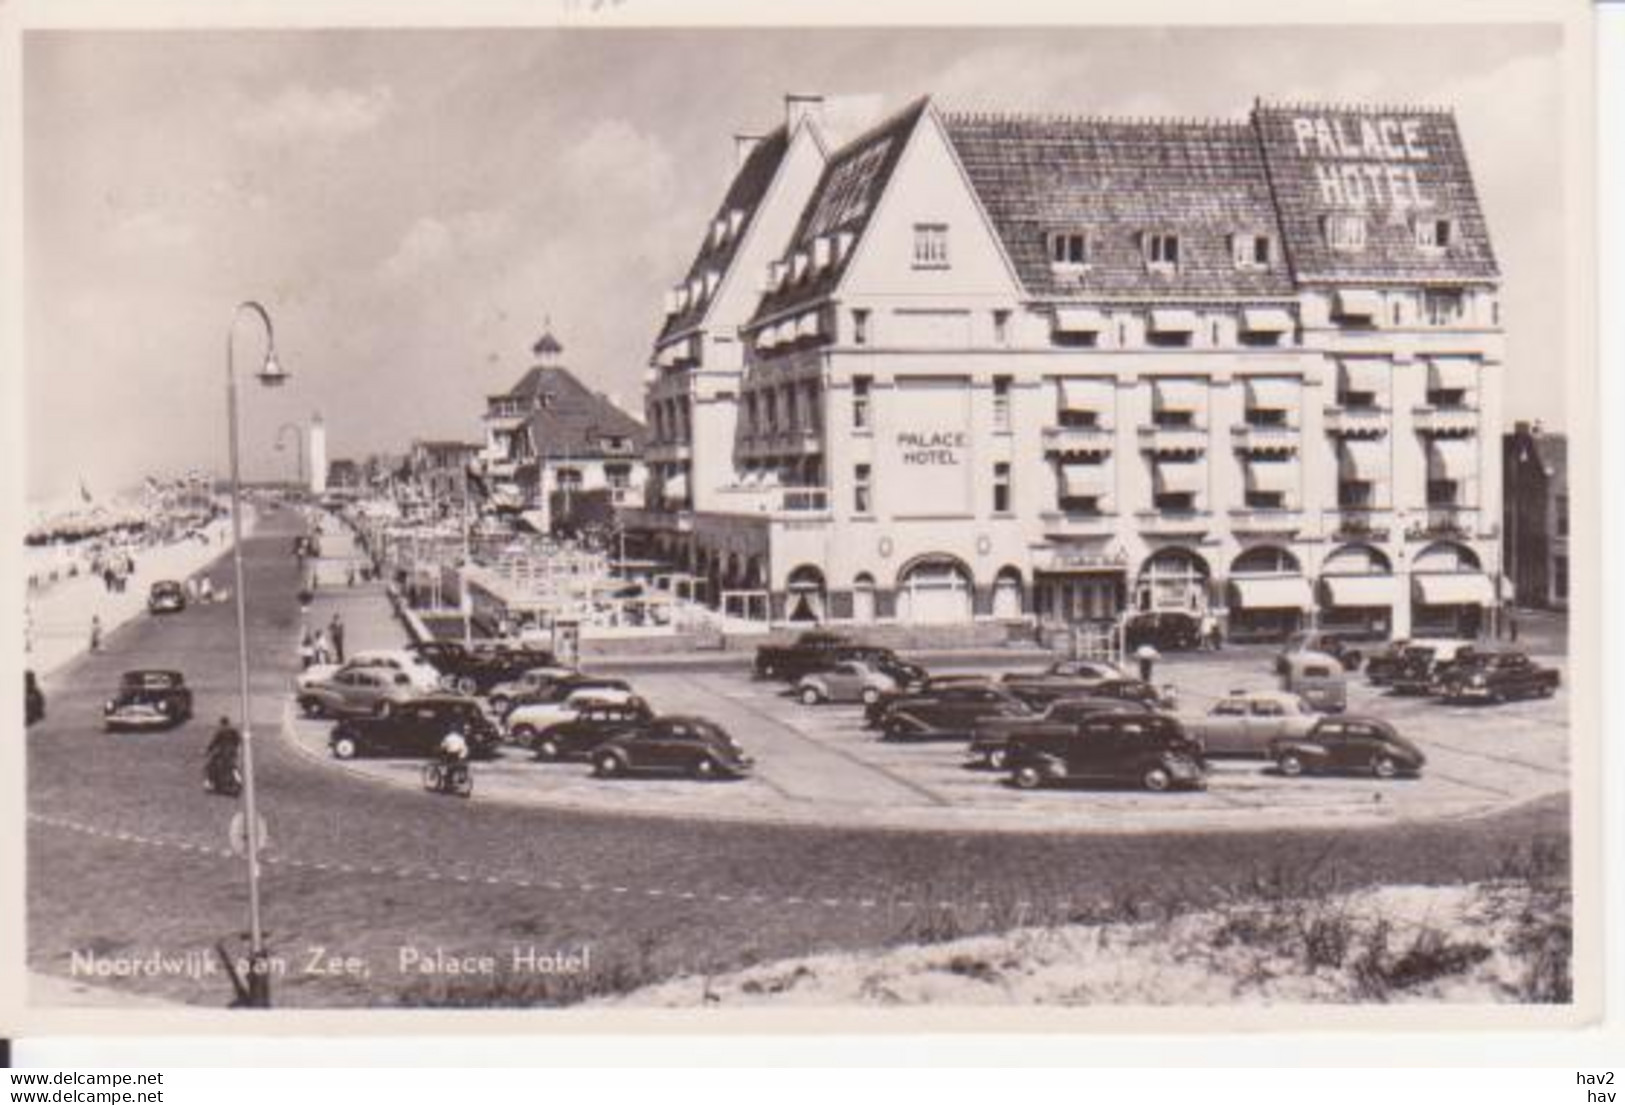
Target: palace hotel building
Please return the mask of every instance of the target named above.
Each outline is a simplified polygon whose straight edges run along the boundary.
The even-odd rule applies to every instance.
[[[1309,623],[1400,635],[1477,630],[1498,596],[1503,347],[1496,264],[1454,116],[1428,108],[1256,104],[1243,121],[1204,121],[946,113],[924,98],[835,149],[827,142],[816,97],[788,97],[785,124],[764,137],[737,138],[738,168],[684,280],[671,290],[648,374],[649,476],[645,505],[627,519],[662,559],[702,580],[712,601],[787,623],[1106,622],[1132,610],[1214,611],[1233,637],[1269,637]]]

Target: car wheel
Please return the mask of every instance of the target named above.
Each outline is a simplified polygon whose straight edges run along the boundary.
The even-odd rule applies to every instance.
[[[492,696],[489,701],[489,705],[492,711],[499,716],[506,715],[510,699],[504,695]]]
[[[298,704],[303,714],[309,718],[321,718],[324,713],[323,704],[318,700],[311,698],[301,697]]]
[[[556,739],[549,737],[541,740],[535,746],[535,752],[538,759],[549,761],[557,761],[561,755],[561,749]]]
[[[1142,776],[1142,784],[1146,790],[1156,792],[1167,791],[1172,784],[1172,778],[1169,772],[1163,767],[1159,765],[1148,769]]]
[[[809,706],[818,704],[821,700],[821,696],[817,689],[809,686],[803,689],[800,694],[800,699],[803,704]]]
[[[1299,755],[1288,753],[1277,758],[1277,767],[1281,774],[1288,777],[1298,777],[1304,773],[1304,765]]]
[[[522,724],[512,729],[510,736],[513,741],[526,748],[535,748],[537,733],[532,726]]]
[[[1037,789],[1043,782],[1043,776],[1035,766],[1025,765],[1016,770],[1011,779],[1018,788],[1026,790]]]
[[[331,750],[335,758],[342,760],[351,760],[357,755],[358,749],[355,739],[348,737],[339,737],[332,742]]]
[[[464,676],[458,678],[453,686],[457,692],[466,696],[471,696],[475,694],[477,690],[477,685],[475,681],[472,677]]]
[[[458,682],[455,676],[448,674],[441,674],[439,681],[440,688],[448,692],[455,692],[458,688]]]
[[[881,694],[877,688],[869,687],[863,690],[861,696],[862,702],[866,705],[872,705],[878,702]]]
[[[594,764],[595,774],[607,778],[616,776],[621,773],[623,766],[619,757],[611,753],[606,753],[596,758]]]
[[[1391,756],[1380,754],[1372,760],[1371,769],[1374,776],[1384,779],[1390,779],[1396,776],[1398,772],[1398,766]]]
[[[394,705],[392,701],[386,699],[380,701],[377,705],[375,712],[378,717],[383,718],[389,718],[393,713],[394,709]]]
[[[708,753],[697,758],[690,769],[694,778],[707,781],[714,780],[718,777],[719,771],[717,763]]]
[[[994,749],[986,753],[984,759],[987,767],[994,770],[1001,770],[1005,768],[1008,754],[1006,750],[1000,749]]]

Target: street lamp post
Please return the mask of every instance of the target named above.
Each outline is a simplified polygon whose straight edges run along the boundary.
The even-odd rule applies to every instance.
[[[473,637],[472,628],[472,597],[469,590],[469,573],[472,566],[470,522],[469,474],[466,460],[461,464],[462,518],[462,569],[459,575],[459,598],[463,623],[463,643],[466,650],[472,648]]]
[[[283,451],[283,442],[285,431],[293,430],[297,447],[296,458],[296,467],[299,490],[304,490],[307,483],[306,479],[305,458],[307,446],[303,427],[296,422],[285,422],[278,429],[276,439],[276,447],[278,451]]]
[[[250,944],[249,975],[247,982],[247,1002],[251,1007],[268,1008],[270,1004],[269,964],[261,918],[258,858],[260,836],[257,810],[251,722],[246,615],[246,591],[242,555],[242,517],[237,380],[234,364],[234,337],[238,318],[246,312],[260,318],[266,333],[266,350],[263,365],[256,375],[263,386],[274,387],[286,382],[287,376],[276,360],[273,328],[269,314],[261,304],[251,300],[240,303],[234,311],[228,330],[226,356],[235,604],[238,647],[244,841],[248,869]]]

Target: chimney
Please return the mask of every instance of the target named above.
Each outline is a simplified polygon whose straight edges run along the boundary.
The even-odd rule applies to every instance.
[[[1529,422],[1520,420],[1515,422],[1514,427],[1514,436],[1519,437],[1528,437],[1531,431],[1531,426]]]
[[[784,98],[786,115],[786,128],[788,133],[793,135],[801,120],[810,118],[812,122],[820,127],[824,124],[823,113],[824,97],[820,95],[800,94],[786,94]]]
[[[764,136],[749,134],[734,134],[735,165],[736,169],[743,167],[751,155],[763,140]]]

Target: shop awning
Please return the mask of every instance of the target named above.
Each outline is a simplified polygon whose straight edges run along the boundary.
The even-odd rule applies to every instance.
[[[1388,394],[1391,374],[1390,365],[1386,360],[1371,358],[1350,358],[1340,362],[1339,366],[1341,390],[1345,393],[1370,394],[1384,397]]]
[[[1477,441],[1470,439],[1434,439],[1429,443],[1428,460],[1428,479],[1433,480],[1461,481],[1472,478],[1477,470]]]
[[[1494,589],[1488,576],[1481,573],[1468,573],[1417,574],[1413,579],[1413,594],[1416,602],[1426,606],[1469,605],[1488,606],[1494,604]]]
[[[1150,328],[1152,332],[1166,334],[1193,333],[1197,325],[1197,317],[1194,311],[1186,309],[1164,308],[1155,308],[1150,313]]]
[[[1428,364],[1428,391],[1473,391],[1477,380],[1477,363],[1470,358],[1432,358]]]
[[[1297,464],[1289,460],[1251,459],[1246,466],[1246,487],[1248,491],[1286,494],[1296,490],[1299,481]]]
[[[1283,333],[1293,330],[1294,324],[1290,312],[1283,308],[1250,307],[1242,309],[1242,330],[1251,333]]]
[[[687,499],[688,482],[686,475],[679,474],[668,478],[664,482],[662,489],[662,497],[667,502],[680,502]]]
[[[1377,318],[1381,311],[1381,295],[1372,289],[1343,289],[1337,291],[1335,297],[1336,312],[1339,316],[1349,318]]]
[[[1058,307],[1055,311],[1053,329],[1054,333],[1095,333],[1104,329],[1106,320],[1102,312],[1094,308],[1074,307]]]
[[[1060,495],[1065,498],[1080,498],[1101,497],[1110,495],[1112,488],[1111,472],[1108,463],[1085,463],[1075,462],[1062,464],[1058,467]]]
[[[1321,577],[1327,605],[1338,607],[1391,607],[1397,604],[1399,597],[1398,581],[1394,577],[1385,575],[1332,575]]]
[[[755,339],[755,347],[759,350],[767,350],[775,347],[777,343],[777,327],[764,327],[757,331]]]
[[[1203,381],[1190,379],[1160,379],[1153,382],[1153,407],[1155,411],[1181,411],[1196,412],[1206,408],[1207,388]]]
[[[1206,480],[1205,466],[1199,461],[1165,459],[1158,461],[1155,467],[1155,490],[1157,494],[1198,494],[1205,488]]]
[[[1070,412],[1090,412],[1105,414],[1111,411],[1114,399],[1115,385],[1111,379],[1101,378],[1073,378],[1058,378],[1059,394],[1059,410]]]
[[[1389,443],[1385,440],[1345,439],[1340,442],[1339,455],[1339,475],[1342,480],[1378,483],[1387,480],[1390,470]]]
[[[1273,377],[1253,377],[1245,380],[1246,404],[1248,410],[1290,411],[1298,408],[1302,390],[1299,381],[1293,378]]]
[[[1301,576],[1282,576],[1261,578],[1232,578],[1230,582],[1232,604],[1245,609],[1304,609],[1313,605],[1311,590],[1308,581]]]

